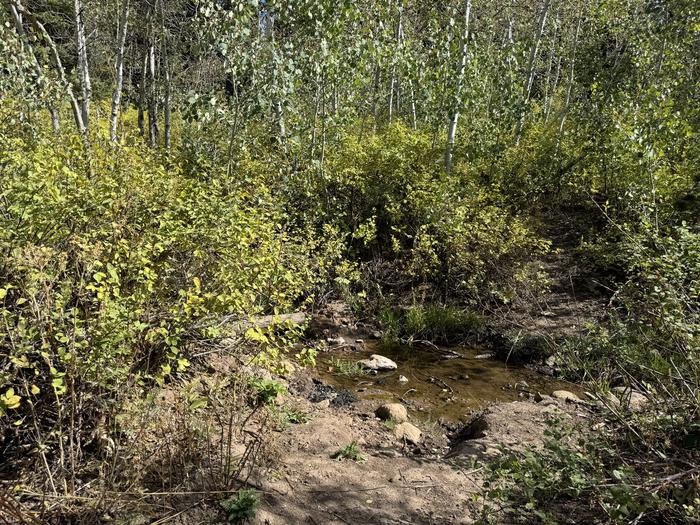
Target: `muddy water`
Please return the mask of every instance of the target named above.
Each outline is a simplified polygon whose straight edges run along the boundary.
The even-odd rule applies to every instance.
[[[331,351],[319,355],[316,374],[325,382],[337,388],[349,390],[362,399],[403,400],[420,418],[436,420],[442,418],[453,421],[464,420],[472,412],[496,402],[505,402],[517,400],[521,394],[534,393],[551,394],[552,391],[562,389],[582,394],[576,385],[556,380],[519,366],[509,365],[497,360],[483,357],[484,351],[472,348],[461,348],[435,350],[427,348],[390,347],[369,343],[364,351]],[[334,364],[337,360],[353,363],[375,353],[388,357],[398,363],[398,369],[394,371],[348,376],[340,373]],[[407,382],[399,381],[400,376],[407,377]],[[459,353],[458,357],[448,351]]]

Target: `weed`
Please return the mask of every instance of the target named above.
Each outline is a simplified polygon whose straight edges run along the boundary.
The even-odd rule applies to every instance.
[[[436,304],[422,304],[418,303],[402,310],[398,310],[384,307],[378,314],[384,328],[384,342],[389,343],[398,341],[407,342],[422,340],[446,344],[456,344],[479,335],[484,329],[485,323],[481,315],[455,306]]]
[[[352,442],[345,446],[340,449],[332,455],[332,458],[341,461],[345,459],[351,460],[359,463],[365,461],[366,457],[362,454],[356,442],[352,440]]]
[[[397,424],[398,424],[396,420],[392,419],[388,419],[388,420],[382,422],[381,425],[385,428],[390,431],[392,431],[396,428]]]
[[[367,371],[359,364],[359,362],[347,360],[343,360],[336,358],[331,358],[330,364],[336,374],[348,377],[352,377],[366,375]]]
[[[251,386],[256,395],[256,402],[261,405],[270,405],[274,403],[278,396],[286,392],[286,387],[280,382],[257,377],[249,380],[249,386]]]
[[[277,426],[279,431],[286,430],[290,424],[304,424],[310,421],[310,415],[300,410],[287,407],[282,407],[279,412],[279,421]]]
[[[260,493],[253,489],[240,489],[234,497],[221,501],[220,505],[226,514],[228,522],[234,524],[241,523],[247,520],[254,518],[261,503]]]

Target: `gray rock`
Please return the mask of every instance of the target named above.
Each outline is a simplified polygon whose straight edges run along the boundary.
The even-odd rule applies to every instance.
[[[394,430],[394,434],[399,440],[407,442],[412,444],[417,445],[421,442],[422,434],[420,430],[414,425],[408,422],[404,422],[396,426]]]
[[[331,345],[338,346],[343,345],[347,342],[345,340],[342,336],[339,336],[335,337],[330,337],[326,339],[327,343]]]
[[[383,356],[377,354],[373,354],[367,359],[359,361],[359,364],[363,367],[370,370],[380,371],[387,370],[393,370],[397,369],[397,364],[390,359]]]
[[[571,402],[579,402],[582,400],[577,396],[570,391],[562,390],[557,390],[552,393],[552,398],[559,399]]]
[[[331,403],[329,399],[325,399],[314,404],[315,407],[319,409],[327,409],[329,408]]]
[[[403,375],[400,375],[398,379],[398,382],[401,383],[405,383],[409,382],[409,379]]]
[[[475,356],[475,359],[490,359],[494,357],[496,355],[492,353],[485,353],[483,354],[479,354]]]
[[[649,398],[643,394],[626,387],[615,387],[611,389],[620,399],[620,405],[633,412],[637,412],[643,409],[645,405],[649,403]]]
[[[399,403],[389,403],[382,405],[375,411],[375,415],[383,420],[392,420],[398,423],[401,423],[407,421],[408,415],[406,407]]]

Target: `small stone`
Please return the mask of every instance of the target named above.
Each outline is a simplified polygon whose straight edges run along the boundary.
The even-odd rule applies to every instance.
[[[379,331],[372,331],[370,335],[372,339],[381,339],[382,337],[382,333]]]
[[[407,421],[408,415],[406,407],[399,403],[388,403],[380,406],[375,412],[376,416],[383,420],[392,420],[399,423]]]
[[[626,387],[616,387],[611,390],[620,396],[621,405],[633,412],[637,412],[643,409],[644,406],[649,402],[649,398],[643,394]]]
[[[385,370],[393,370],[397,369],[397,364],[390,359],[383,356],[376,354],[372,354],[369,359],[358,361],[361,366],[370,370],[380,371]]]
[[[515,385],[516,390],[524,391],[529,389],[529,385],[526,381],[522,380],[520,381],[518,381]]]
[[[556,399],[560,399],[571,402],[579,402],[582,400],[577,396],[570,391],[562,390],[557,390],[552,393],[552,397]]]
[[[542,401],[543,401],[544,398],[540,392],[539,391],[535,393],[534,397],[534,401],[538,403]]]
[[[403,383],[407,383],[409,381],[408,378],[403,375],[400,375],[398,379],[398,382]]]
[[[482,353],[484,354],[479,354],[475,356],[475,359],[490,359],[494,357],[494,354],[492,353]]]
[[[412,424],[407,422],[405,422],[395,426],[394,433],[399,440],[405,441],[412,444],[417,445],[421,442],[422,434],[418,428]]]
[[[344,345],[346,341],[345,340],[342,336],[338,336],[336,337],[328,337],[326,340],[328,344],[337,346]]]
[[[322,410],[327,409],[330,407],[330,401],[329,399],[325,399],[314,404],[314,406],[318,409]]]
[[[545,360],[545,364],[550,367],[554,367],[555,366],[557,361],[555,356],[553,355],[546,358],[548,359]]]
[[[360,344],[360,345],[364,344],[364,340],[362,339],[356,339],[355,343]]]

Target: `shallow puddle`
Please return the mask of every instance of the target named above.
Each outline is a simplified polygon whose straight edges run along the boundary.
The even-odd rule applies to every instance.
[[[521,393],[533,393],[550,394],[555,390],[568,390],[580,395],[581,389],[573,384],[557,380],[519,366],[509,365],[497,360],[483,357],[484,350],[463,347],[446,349],[439,349],[380,346],[375,343],[368,343],[366,349],[361,351],[330,351],[319,355],[316,373],[321,380],[339,389],[347,389],[362,399],[402,399],[414,412],[423,413],[426,419],[464,420],[475,410],[496,402],[505,402],[518,400]],[[338,361],[353,363],[376,353],[388,357],[397,363],[398,370],[349,376],[339,373]],[[401,375],[407,378],[407,382],[400,382]]]

